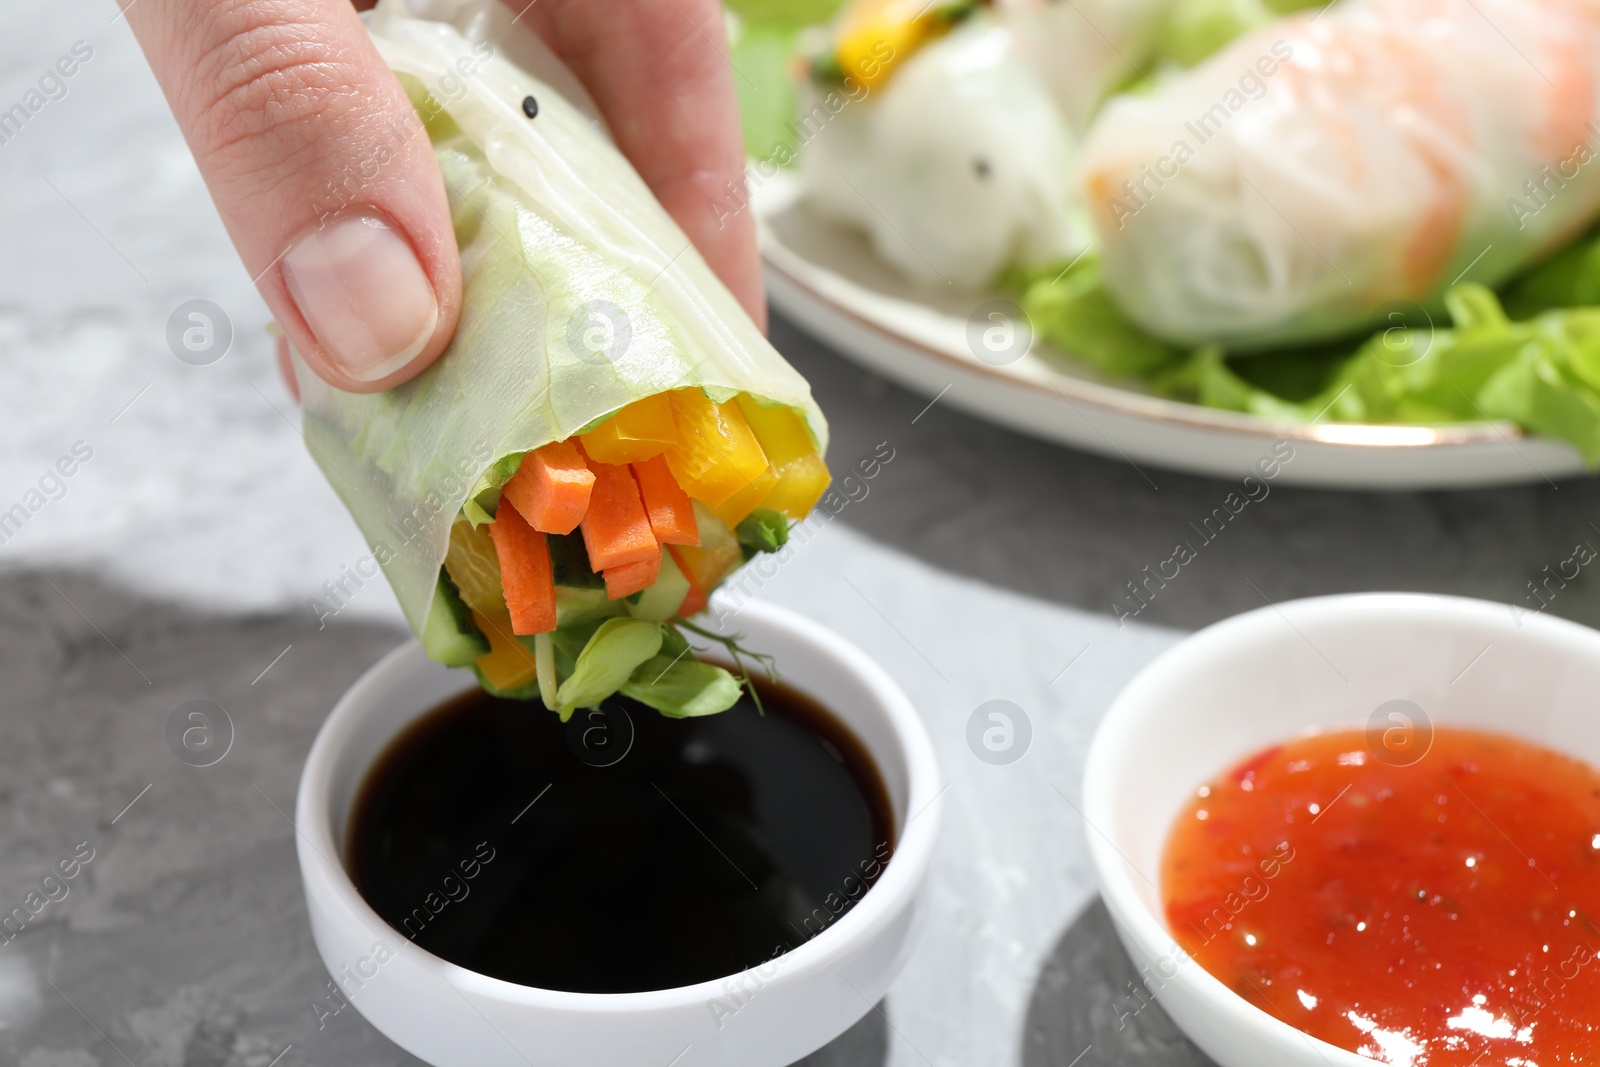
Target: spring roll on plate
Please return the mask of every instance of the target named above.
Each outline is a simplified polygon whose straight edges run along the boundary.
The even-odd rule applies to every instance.
[[[464,300],[459,328],[444,355],[418,378],[387,392],[361,396],[333,389],[295,360],[309,449],[365,534],[412,627],[433,659],[474,669],[488,690],[542,701],[565,716],[620,692],[672,716],[709,714],[733,705],[741,687],[730,673],[695,659],[682,632],[718,583],[755,551],[776,549],[827,488],[826,425],[805,382],[769,344],[595,123],[545,81],[513,65],[488,33],[499,4],[433,3],[449,22],[412,17],[402,0],[384,0],[367,18],[372,37],[418,107],[443,173],[463,262]]]
[[[1600,6],[1590,0],[1345,0],[1318,16],[1302,15],[1261,28],[1148,95],[1115,97],[1101,113],[1084,147],[1080,183],[1101,244],[1106,282],[1126,313],[1154,334],[1185,343],[1219,342],[1241,349],[1328,338],[1372,325],[1374,312],[1399,305],[1431,307],[1457,278],[1493,285],[1589,226],[1600,207],[1600,167],[1592,165],[1600,84]]]
[[[801,163],[809,205],[821,215],[866,232],[877,254],[907,277],[932,287],[981,288],[1009,265],[1043,266],[1070,258],[1081,250],[1085,227],[1072,218],[1069,184],[1062,177],[1070,168],[1075,138],[1055,108],[1045,81],[1019,57],[1017,38],[985,9],[976,9],[939,37],[889,46],[893,33],[875,25],[846,35],[838,48],[840,73],[809,85]],[[859,34],[877,42],[886,60],[851,72],[852,55],[872,55]],[[829,108],[829,96],[845,103]],[[812,115],[833,116],[813,123]]]
[[[930,3],[925,0],[850,0],[815,44],[800,117],[802,173],[810,206],[820,215],[865,232],[878,255],[906,277],[925,286],[977,290],[989,285],[1008,268],[1040,269],[1073,259],[1087,247],[1088,227],[1073,200],[1070,180],[1080,137],[1104,95],[1136,73],[1172,0],[1009,0]]]
[[[1068,4],[1057,0],[993,0],[998,18],[1015,37],[1022,61],[1043,76],[1061,111],[1075,131],[1086,129],[1108,92],[1145,71],[1151,48],[1164,19],[1177,0],[1076,0]]]

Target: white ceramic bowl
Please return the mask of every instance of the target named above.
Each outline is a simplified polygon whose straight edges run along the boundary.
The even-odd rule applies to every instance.
[[[869,892],[842,918],[790,953],[741,974],[686,987],[630,994],[580,994],[520,986],[465,970],[417,947],[383,921],[358,894],[343,864],[345,832],[352,800],[367,770],[396,734],[420,715],[474,684],[470,674],[434,665],[414,641],[396,650],[363,675],[334,708],[308,756],[297,798],[298,853],[315,943],[344,997],[391,1040],[436,1067],[622,1067],[783,1067],[828,1043],[872,1009],[907,960],[921,921],[923,892],[939,824],[939,772],[926,730],[901,689],[864,654],[829,631],[791,612],[756,602],[742,606],[738,623],[750,647],[772,654],[788,683],[812,695],[841,718],[867,746],[883,776],[893,804],[898,841],[891,860]]]
[[[1368,594],[1308,599],[1256,610],[1209,627],[1183,641],[1144,669],[1113,703],[1092,744],[1084,786],[1084,814],[1101,891],[1121,939],[1159,1003],[1190,1038],[1223,1067],[1370,1067],[1373,1061],[1307,1036],[1243,1000],[1186,956],[1168,931],[1156,885],[1166,835],[1195,788],[1241,759],[1275,742],[1325,728],[1368,728],[1375,710],[1390,700],[1412,701],[1434,725],[1449,724],[1497,730],[1600,764],[1600,717],[1593,710],[1600,683],[1600,633],[1574,623],[1471,599],[1400,594]]]

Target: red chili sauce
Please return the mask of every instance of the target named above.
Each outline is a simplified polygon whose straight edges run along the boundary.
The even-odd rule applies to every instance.
[[[1165,848],[1161,883],[1169,926],[1175,938],[1206,970],[1260,1009],[1327,1042],[1400,1067],[1554,1067],[1567,1064],[1600,1064],[1600,773],[1575,759],[1500,734],[1440,727],[1423,757],[1405,766],[1358,730],[1303,738],[1260,753],[1198,790],[1177,821]]]

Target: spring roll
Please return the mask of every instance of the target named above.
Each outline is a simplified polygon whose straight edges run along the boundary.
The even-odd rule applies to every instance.
[[[1593,167],[1600,66],[1600,8],[1588,0],[1347,0],[1316,16],[1302,15],[1257,30],[1149,95],[1116,97],[1103,109],[1083,149],[1080,185],[1102,247],[1106,283],[1125,312],[1153,334],[1186,344],[1217,342],[1239,349],[1321,340],[1360,330],[1387,308],[1436,308],[1444,290],[1459,279],[1493,285],[1589,226],[1600,209],[1600,168]]]
[[[873,77],[848,74],[813,85],[804,112],[808,135],[799,155],[809,205],[820,214],[866,233],[878,255],[905,276],[927,286],[973,289],[986,285],[1008,266],[1042,266],[1072,258],[1082,248],[1088,229],[1073,213],[1067,181],[1076,141],[1054,105],[1047,83],[1021,59],[1016,36],[980,10],[940,37],[907,52],[885,51],[890,68],[866,67]],[[852,51],[869,56],[872,50],[859,42]]]
[[[329,387],[296,358],[306,444],[370,543],[412,628],[433,658],[452,666],[470,666],[492,692],[542,701],[565,717],[620,692],[672,716],[707,714],[732,706],[741,687],[726,670],[697,662],[681,632],[715,587],[753,551],[773,550],[825,490],[827,426],[803,378],[772,348],[602,131],[548,81],[514,65],[487,31],[500,4],[434,5],[460,12],[449,23],[412,17],[401,0],[384,0],[368,17],[368,30],[423,118],[445,180],[463,264],[464,302],[459,326],[444,356],[418,378],[388,392],[360,396]]]
[[[1042,75],[1063,116],[1075,131],[1084,131],[1109,92],[1149,71],[1150,52],[1176,0],[1074,0],[1070,4],[1054,0],[994,0],[994,9],[1001,23],[1013,34],[1021,61]]]

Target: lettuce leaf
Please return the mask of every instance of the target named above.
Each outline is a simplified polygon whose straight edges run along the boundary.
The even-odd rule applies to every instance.
[[[1188,67],[1199,63],[1243,35],[1283,15],[1301,10],[1326,6],[1324,0],[1175,0],[1162,19],[1156,38],[1153,60]]]
[[[803,28],[824,24],[837,12],[843,0],[731,0],[725,5],[733,17],[730,54],[746,150],[751,159],[792,163],[798,140],[795,118],[799,107],[799,94],[794,73],[799,36]]]
[[[1086,255],[1050,280],[1038,279],[1028,286],[1024,308],[1036,333],[1107,375],[1146,377],[1170,368],[1183,361],[1183,350],[1144,332],[1121,313],[1104,284],[1097,258]]]
[[[676,656],[659,654],[646,661],[620,689],[622,695],[632,698],[671,718],[688,718],[721,713],[736,704],[743,690],[739,680],[723,668],[697,660],[691,654],[680,654]]]
[[[775,553],[781,550],[787,543],[789,531],[788,519],[784,514],[770,509],[757,508],[741,521],[735,531],[747,560],[758,552]]]
[[[1370,423],[1437,424],[1500,420],[1571,443],[1592,467],[1600,464],[1600,305],[1600,271],[1600,237],[1580,240],[1506,289],[1503,299],[1484,286],[1468,283],[1451,288],[1444,297],[1448,322],[1395,320],[1363,341],[1344,346],[1237,355],[1214,345],[1184,352],[1144,333],[1123,316],[1103,286],[1093,257],[1086,257],[1054,278],[1037,277],[1026,284],[1022,305],[1040,339],[1109,376],[1138,379],[1157,395],[1288,423],[1318,420]]]
[[[596,706],[623,687],[641,666],[656,656],[663,644],[663,629],[661,624],[632,619],[616,618],[606,620],[599,625],[576,658],[569,676],[560,683],[556,695],[557,710],[564,722],[579,708]],[[552,639],[559,651],[560,639]]]

